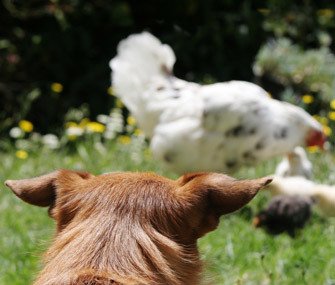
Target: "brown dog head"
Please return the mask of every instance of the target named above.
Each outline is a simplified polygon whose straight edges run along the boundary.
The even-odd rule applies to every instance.
[[[169,227],[169,223],[180,223],[183,229],[188,228],[192,230],[197,238],[209,231],[208,226],[216,226],[221,215],[233,212],[247,204],[256,194],[258,190],[272,181],[269,177],[252,180],[237,180],[223,174],[211,173],[195,173],[187,174],[174,181],[165,178],[151,173],[114,173],[95,176],[86,172],[60,170],[36,178],[17,180],[8,180],[4,183],[22,200],[33,205],[44,207],[49,206],[51,216],[56,219],[59,230],[64,228],[78,213],[85,219],[85,214],[92,214],[104,211],[109,212],[115,212],[120,216],[124,215],[135,220],[143,220],[147,222],[155,223]],[[177,233],[170,232],[169,234],[176,235]]]
[[[57,221],[57,233],[54,244],[50,248],[47,259],[51,264],[53,259],[58,259],[57,263],[72,269],[83,264],[78,270],[91,270],[95,268],[108,267],[108,272],[113,269],[116,273],[113,278],[119,280],[127,280],[131,274],[131,280],[136,280],[136,274],[151,280],[150,284],[184,284],[172,281],[181,279],[179,270],[187,270],[178,262],[178,257],[184,249],[197,256],[195,240],[217,227],[221,215],[233,212],[246,204],[255,196],[259,189],[271,182],[271,178],[239,181],[223,174],[211,173],[193,173],[185,175],[176,180],[171,180],[152,173],[134,173],[120,172],[95,176],[89,173],[64,170],[59,170],[46,175],[30,179],[18,180],[8,180],[4,183],[20,198],[30,204],[49,208],[50,215]],[[65,261],[61,261],[63,255],[70,255]],[[146,283],[141,279],[138,284]],[[152,280],[160,280],[155,283]]]

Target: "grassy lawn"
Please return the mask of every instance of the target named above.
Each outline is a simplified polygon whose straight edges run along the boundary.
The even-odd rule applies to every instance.
[[[295,284],[323,284],[328,285],[335,284],[335,219],[324,219],[315,212],[310,223],[296,239],[292,239],[285,235],[274,237],[269,236],[262,231],[253,229],[251,225],[252,214],[256,212],[268,199],[267,193],[260,193],[249,206],[234,214],[222,218],[219,229],[203,238],[199,242],[200,249],[206,268],[205,274],[213,284]],[[5,179],[23,178],[39,175],[58,168],[84,169],[96,174],[118,170],[139,171],[154,171],[172,178],[177,177],[173,173],[162,169],[150,156],[146,150],[142,151],[136,150],[136,155],[130,150],[133,146],[115,144],[110,146],[107,150],[100,146],[94,147],[90,144],[82,144],[73,152],[60,151],[52,152],[42,149],[38,155],[31,155],[25,160],[21,160],[15,157],[14,153],[1,153],[0,181],[0,285],[22,285],[31,282],[39,268],[40,257],[52,237],[54,226],[53,222],[47,215],[46,209],[38,208],[26,204],[17,198],[7,189],[2,185]],[[328,153],[312,155],[315,168],[315,180],[335,184],[335,157]],[[234,176],[242,178],[266,175],[273,173],[277,161],[270,161],[252,169],[243,169]]]

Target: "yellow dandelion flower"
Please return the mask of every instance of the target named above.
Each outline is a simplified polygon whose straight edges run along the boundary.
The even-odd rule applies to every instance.
[[[137,129],[134,130],[134,134],[135,136],[139,136],[143,134],[143,131],[142,130],[137,128]]]
[[[315,153],[320,151],[320,148],[317,146],[311,146],[307,147],[308,152],[311,153]]]
[[[323,16],[329,18],[333,17],[334,15],[334,10],[330,9],[319,9],[317,12],[319,16]]]
[[[107,93],[111,96],[112,96],[116,95],[114,93],[113,87],[111,86],[107,89]]]
[[[123,108],[124,105],[123,104],[121,100],[120,99],[116,99],[115,104],[116,107],[119,108]]]
[[[125,135],[122,135],[118,137],[118,142],[122,144],[129,144],[131,143],[131,139],[130,137]]]
[[[127,124],[131,126],[137,125],[136,124],[136,119],[132,116],[128,116],[127,119]]]
[[[20,159],[25,160],[23,159],[27,159],[28,155],[28,153],[24,150],[18,150],[17,152],[16,150],[15,156]]]
[[[55,82],[51,84],[51,90],[56,93],[61,93],[63,90],[63,85],[61,83]]]
[[[76,127],[78,127],[78,124],[75,122],[70,121],[65,123],[65,128]]]
[[[21,120],[19,123],[19,128],[25,132],[28,133],[32,132],[32,131],[34,127],[32,123],[30,121],[26,120]]]
[[[102,124],[97,122],[89,122],[88,124],[87,122],[86,128],[88,131],[96,133],[102,133],[104,132],[106,127]]]
[[[323,131],[326,136],[330,136],[332,133],[332,129],[328,126],[324,125],[323,127]]]
[[[268,15],[270,12],[270,10],[265,8],[258,8],[257,11],[263,15]]]
[[[77,135],[69,134],[68,133],[67,137],[69,141],[75,141],[76,140],[78,136]]]
[[[329,121],[328,118],[324,117],[320,117],[319,120],[320,123],[325,126],[328,125]]]
[[[332,111],[328,113],[328,117],[330,120],[335,121],[335,111]]]
[[[306,104],[310,104],[314,102],[314,97],[310,95],[307,94],[302,96],[302,101]]]
[[[89,123],[90,123],[90,119],[86,118],[83,118],[80,122],[78,126],[81,128],[86,128]]]
[[[331,108],[335,110],[335,99],[333,99],[330,103]]]
[[[319,116],[320,115],[313,115],[313,119],[314,118],[323,125],[328,125],[329,121],[328,118]]]

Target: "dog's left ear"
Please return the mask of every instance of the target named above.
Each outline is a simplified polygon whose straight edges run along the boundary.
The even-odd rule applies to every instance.
[[[187,195],[194,195],[199,196],[207,201],[209,209],[214,212],[218,216],[236,211],[248,203],[257,193],[261,188],[271,183],[272,179],[271,177],[266,177],[257,179],[245,180],[238,180],[223,174],[213,173],[191,173],[183,176],[177,181],[183,190],[181,191]]]
[[[63,184],[66,183],[70,184],[71,182],[88,178],[93,175],[86,172],[73,171],[67,170],[58,170],[48,174],[33,178],[28,179],[14,180],[9,180],[5,181],[5,185],[11,189],[19,198],[28,203],[36,206],[45,207],[53,205],[55,201],[57,193],[57,188],[59,184],[59,181],[63,181]]]

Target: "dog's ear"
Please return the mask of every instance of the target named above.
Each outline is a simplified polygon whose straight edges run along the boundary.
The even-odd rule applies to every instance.
[[[248,203],[257,193],[260,189],[268,184],[272,181],[272,178],[268,177],[250,180],[237,180],[231,177],[222,174],[214,173],[196,173],[186,174],[177,180],[179,187],[177,188],[178,196],[187,201],[186,205],[193,205],[193,210],[190,219],[189,224],[193,227],[193,231],[198,238],[215,229],[219,223],[220,216],[226,214],[236,211]]]
[[[28,203],[34,205],[44,207],[50,206],[54,204],[57,193],[57,188],[59,184],[59,179],[65,183],[71,183],[72,180],[80,180],[89,178],[92,175],[86,172],[73,171],[67,170],[58,170],[48,174],[33,178],[28,179],[14,180],[9,180],[5,181],[5,185],[11,189],[19,198]]]
[[[202,172],[200,173],[195,173],[187,174],[178,179],[179,186],[182,186],[184,193],[193,193],[207,199],[210,208],[215,210],[217,214],[221,215],[236,211],[248,203],[257,193],[261,188],[267,185],[272,181],[272,177],[265,177],[257,179],[245,180],[238,180],[223,174],[213,173],[206,173]]]

